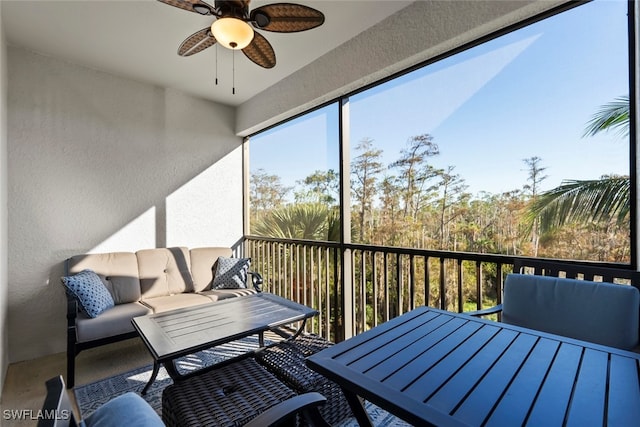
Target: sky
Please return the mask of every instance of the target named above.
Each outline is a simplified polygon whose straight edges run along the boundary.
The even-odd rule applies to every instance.
[[[522,188],[527,182],[528,171],[524,159],[538,157],[547,177],[541,184],[541,190],[553,189],[567,179],[597,179],[605,174],[629,174],[628,140],[610,132],[593,137],[583,137],[585,126],[594,113],[603,105],[628,93],[626,0],[596,0],[468,50],[351,97],[350,102],[350,134],[352,149],[364,138],[373,139],[375,148],[383,150],[383,163],[389,164],[398,158],[412,135],[431,134],[441,153],[429,161],[433,166],[444,169],[452,165],[474,195],[484,192],[495,194]],[[338,142],[337,104],[329,106],[251,138],[250,153],[250,171],[261,169],[280,176],[284,185],[291,186],[316,170],[338,169]]]

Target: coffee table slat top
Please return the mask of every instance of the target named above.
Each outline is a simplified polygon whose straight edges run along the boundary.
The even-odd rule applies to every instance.
[[[213,346],[231,341],[237,336],[239,338],[305,319],[317,315],[316,310],[269,293],[261,293],[253,295],[238,297],[213,303],[133,318],[133,323],[156,360],[170,359],[193,350]]]

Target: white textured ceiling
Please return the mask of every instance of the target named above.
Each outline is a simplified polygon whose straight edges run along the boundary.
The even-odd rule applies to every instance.
[[[262,31],[275,50],[278,65],[269,70],[261,68],[250,61],[240,52],[233,53],[223,48],[212,47],[191,57],[179,57],[176,52],[181,42],[191,34],[210,25],[213,19],[173,7],[154,0],[77,0],[69,1],[47,0],[2,0],[2,17],[8,43],[94,69],[133,79],[180,90],[207,99],[229,105],[237,106],[370,27],[412,2],[397,0],[346,0],[334,1],[322,0],[308,1],[286,0],[316,8],[326,15],[325,23],[320,28],[298,33],[282,34]],[[281,1],[252,0],[250,8]],[[215,85],[216,56],[217,62],[218,86]],[[236,94],[232,94],[234,75]]]

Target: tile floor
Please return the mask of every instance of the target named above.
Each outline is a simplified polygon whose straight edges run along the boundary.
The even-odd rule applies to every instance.
[[[9,366],[0,403],[0,426],[20,427],[34,426],[38,423],[32,419],[13,419],[11,414],[22,413],[28,418],[30,409],[35,414],[42,406],[46,392],[45,381],[61,373],[66,380],[66,353],[59,353],[32,360],[16,363]],[[76,357],[76,385],[82,385],[126,371],[153,363],[153,360],[139,338],[135,338],[118,343],[83,351]],[[75,401],[73,390],[69,390],[69,394],[74,405]]]

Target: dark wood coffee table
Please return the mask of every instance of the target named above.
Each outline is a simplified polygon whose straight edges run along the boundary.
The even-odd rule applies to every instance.
[[[154,363],[152,376],[144,388],[142,394],[146,392],[157,376],[160,365],[163,364],[172,379],[178,380],[203,371],[183,375],[179,374],[174,363],[177,358],[256,334],[260,335],[260,347],[264,346],[263,333],[296,322],[302,322],[297,331],[289,339],[295,338],[302,330],[307,319],[318,314],[317,310],[308,307],[269,293],[259,293],[254,295],[237,297],[213,303],[137,317],[131,321],[153,357]]]

